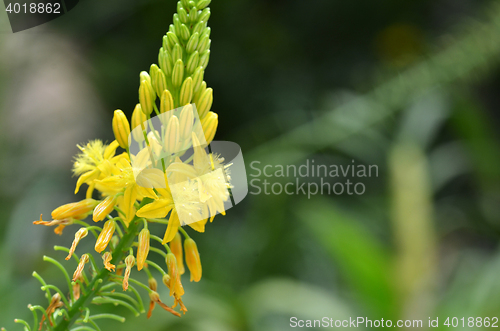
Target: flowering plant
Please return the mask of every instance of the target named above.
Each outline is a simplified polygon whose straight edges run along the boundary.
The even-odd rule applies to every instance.
[[[203,79],[210,55],[210,28],[206,26],[210,15],[209,0],[178,1],[177,10],[159,52],[158,64],[151,65],[149,72],[140,72],[139,102],[135,107],[130,122],[121,110],[115,110],[112,124],[115,140],[108,145],[97,139],[77,148],[81,150],[74,160],[73,173],[78,176],[75,193],[86,186],[86,199],[60,206],[51,213],[52,220],[46,222],[41,216],[34,224],[56,226],[54,232],[60,235],[69,225],[79,225],[70,248],[56,246],[55,250],[63,250],[68,253],[66,260],[73,258],[79,263],[72,276],[61,263],[49,257],[43,259],[58,266],[67,280],[68,292],[48,283],[37,273],[32,274],[40,281],[48,299],[48,306],[28,305],[34,316],[33,328],[23,320],[15,320],[29,330],[67,330],[76,324],[78,329],[99,329],[95,321],[100,318],[110,318],[124,321],[123,317],[112,314],[92,315],[88,307],[89,303],[122,305],[137,313],[146,311],[136,288],[147,290],[150,301],[147,315],[149,319],[156,304],[177,317],[188,311],[182,300],[184,292],[181,277],[185,272],[184,259],[189,270],[191,281],[199,282],[203,272],[196,243],[181,226],[186,224],[196,231],[204,232],[206,223],[218,213],[225,213],[224,203],[230,196],[229,172],[223,158],[205,151],[205,147],[213,140],[218,123],[217,113],[211,112],[213,92]],[[90,251],[77,255],[78,245],[90,233],[96,238],[95,251],[101,255],[102,263]],[[171,306],[163,302],[157,291],[158,283],[153,274],[160,273],[161,282],[168,288],[173,301]],[[167,227],[162,239],[149,231],[148,223],[160,223]],[[132,277],[134,268],[147,274],[148,282],[144,284]],[[164,267],[148,259],[150,251],[160,255],[166,260]],[[150,240],[159,242],[161,248],[150,246]],[[117,284],[127,294],[115,292]],[[92,214],[93,224],[84,221]]]

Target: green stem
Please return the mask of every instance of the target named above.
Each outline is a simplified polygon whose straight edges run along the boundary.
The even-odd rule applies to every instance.
[[[110,272],[103,267],[92,280],[87,288],[88,292],[80,297],[72,306],[68,308],[68,313],[69,319],[63,319],[58,325],[54,327],[54,331],[65,331],[69,329],[81,314],[81,310],[88,305],[97,294],[105,283],[109,280]],[[128,231],[122,238],[112,254],[113,256],[111,263],[116,264],[120,261],[131,246],[138,232],[139,226],[142,222],[137,216],[131,222],[129,226]],[[152,199],[146,198],[141,202],[141,207],[144,205],[153,201]]]

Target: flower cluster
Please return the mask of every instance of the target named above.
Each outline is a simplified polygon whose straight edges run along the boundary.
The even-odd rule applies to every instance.
[[[115,110],[112,125],[115,140],[109,144],[94,140],[77,147],[81,150],[74,160],[73,172],[78,178],[74,194],[86,187],[86,199],[58,207],[52,212],[50,221],[38,220],[35,224],[54,226],[56,234],[62,234],[65,227],[74,224],[80,225],[66,259],[73,257],[79,262],[71,281],[72,288],[68,301],[57,293],[59,300],[46,311],[46,316],[66,305],[64,323],[69,323],[75,313],[73,307],[85,292],[88,297],[91,288],[94,303],[111,302],[97,278],[106,278],[113,283],[120,283],[125,292],[134,284],[147,290],[150,298],[148,318],[157,304],[174,315],[181,316],[174,308],[179,307],[184,314],[187,310],[181,299],[184,291],[180,276],[185,273],[184,260],[189,270],[191,281],[199,282],[202,275],[200,256],[195,242],[181,226],[186,224],[196,231],[204,232],[206,223],[219,213],[225,214],[224,203],[229,199],[230,189],[228,167],[221,156],[208,153],[204,148],[213,140],[218,124],[218,115],[211,111],[213,92],[203,79],[210,53],[210,29],[206,26],[210,15],[209,0],[187,1],[178,1],[177,12],[159,50],[158,64],[151,65],[149,72],[140,72],[139,102],[135,107],[130,122],[121,110]],[[88,252],[78,258],[75,253],[78,244],[91,232],[96,238],[95,251],[102,256],[102,268]],[[163,284],[168,288],[174,304],[170,307],[161,301],[151,267],[159,271]],[[163,238],[150,233],[147,225],[152,222],[167,225]],[[134,268],[148,275],[148,284],[143,284],[131,277]],[[165,260],[164,267],[148,259],[149,252],[160,254]],[[91,265],[90,272],[92,279],[88,278],[85,271],[87,263]],[[161,249],[152,246],[150,240],[159,242]],[[94,223],[88,224],[84,220],[91,215]],[[40,327],[46,322],[52,324],[52,318],[42,320]],[[184,156],[189,149],[193,154],[189,157]]]

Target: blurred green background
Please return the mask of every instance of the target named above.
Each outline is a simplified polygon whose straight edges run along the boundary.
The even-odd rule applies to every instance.
[[[498,128],[500,124],[500,7],[497,1],[461,0],[408,1],[256,0],[216,0],[211,4],[212,52],[205,79],[214,90],[213,110],[220,115],[216,140],[236,141],[242,148],[250,181],[256,173],[249,164],[259,160],[262,165],[300,165],[306,163],[348,165],[352,163],[378,166],[378,177],[353,179],[366,185],[364,195],[253,195],[207,226],[206,234],[193,234],[201,253],[203,277],[200,283],[185,282],[187,314],[179,319],[157,308],[148,322],[144,314],[137,318],[122,308],[101,307],[127,315],[127,322],[102,322],[102,330],[118,327],[123,330],[289,330],[291,317],[302,319],[365,317],[373,319],[422,319],[426,329],[428,317],[440,319],[440,329],[446,317],[500,317],[500,154]],[[12,35],[3,7],[0,18],[0,325],[15,331],[14,317],[31,319],[27,304],[44,304],[43,294],[31,273],[35,270],[52,283],[65,284],[57,268],[41,259],[46,254],[63,261],[64,253],[52,251],[53,245],[70,245],[74,231],[69,227],[61,238],[49,228],[32,226],[32,221],[60,205],[83,198],[72,194],[76,180],[71,174],[72,157],[77,151],[76,144],[95,138],[112,141],[111,120],[115,108],[130,115],[138,99],[139,72],[156,62],[159,47],[176,8],[176,1],[85,0],[63,17],[39,27]],[[295,182],[295,178],[261,178],[273,183]],[[93,249],[90,240],[79,245],[79,250]],[[299,181],[318,183],[320,179],[311,177]],[[344,178],[326,178],[331,184]]]

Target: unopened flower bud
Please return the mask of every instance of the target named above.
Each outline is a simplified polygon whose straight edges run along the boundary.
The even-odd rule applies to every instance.
[[[143,126],[145,127],[147,119],[146,115],[144,113],[140,104],[137,104],[133,112],[131,120],[132,134],[135,141],[140,142],[144,141],[144,135],[142,130]],[[139,129],[137,128],[140,127]]]
[[[210,50],[207,50],[202,53],[201,53],[199,61],[199,66],[203,66],[201,67],[206,68],[209,62],[210,54]]]
[[[88,232],[87,228],[81,228],[75,233],[75,237],[74,239],[68,255],[65,260],[69,260],[74,252],[77,246],[81,239],[87,236]]]
[[[73,275],[73,281],[76,281],[82,274],[85,264],[89,262],[89,255],[87,254],[83,254],[80,259],[79,263]]]
[[[175,256],[177,261],[178,273],[181,275],[185,273],[185,269],[183,261],[183,252],[181,236],[178,231],[174,238],[169,244],[170,249]]]
[[[187,75],[189,75],[193,73],[198,66],[200,66],[200,57],[198,51],[194,51],[194,53],[192,53],[188,59],[186,66]]]
[[[199,15],[198,14],[198,8],[196,7],[192,7],[189,12],[189,18],[192,23],[196,23],[198,20]]]
[[[204,92],[200,97],[200,98],[196,103],[196,105],[200,120],[201,119],[203,119],[208,112],[209,112],[213,102],[213,89],[211,88],[207,88]]]
[[[168,43],[172,49],[173,49],[176,44],[180,44],[180,42],[175,33],[171,32],[167,32],[166,36],[167,36]]]
[[[112,254],[109,252],[105,252],[102,256],[103,261],[104,265],[105,268],[109,271],[114,271],[115,269],[115,265],[110,263],[112,259]]]
[[[178,59],[175,63],[172,73],[172,83],[174,87],[179,87],[181,84],[184,78],[184,64],[182,60]]]
[[[123,286],[123,290],[126,291],[128,288],[129,283],[128,282],[130,275],[132,267],[135,265],[135,259],[133,255],[129,255],[125,260],[125,262],[126,268],[122,286]]]
[[[203,67],[198,67],[193,74],[193,92],[197,92],[199,89],[203,81],[204,75],[204,71]]]
[[[190,281],[194,281],[196,282],[200,281],[202,274],[202,268],[199,253],[196,244],[193,239],[189,238],[184,241],[184,247],[185,253],[186,263],[190,271]]]
[[[203,9],[208,6],[211,2],[211,0],[200,0],[197,5],[198,9]]]
[[[165,142],[164,146],[167,153],[173,154],[177,152],[178,152],[179,144],[180,140],[179,123],[178,118],[174,115],[170,118],[166,131],[165,138]]]
[[[212,112],[208,112],[208,113],[201,121],[202,127],[205,137],[205,139],[208,145],[211,141],[212,141],[215,135],[218,124],[218,116],[216,113]]]
[[[157,66],[153,64],[151,67],[151,72],[155,71],[155,73],[152,77],[152,85],[157,95],[160,97],[162,93],[166,88],[167,90],[167,84],[165,75],[161,69]]]
[[[137,269],[140,270],[142,269],[146,261],[149,252],[150,246],[150,233],[148,229],[142,229],[138,236],[137,260]]]
[[[184,106],[190,103],[193,95],[193,82],[191,77],[188,77],[184,82],[181,87],[179,101],[180,99],[180,106]]]
[[[115,231],[116,226],[116,222],[113,220],[109,220],[105,222],[103,229],[96,240],[95,249],[98,253],[101,253],[108,245]]]
[[[173,68],[173,64],[171,56],[167,50],[163,47],[161,47],[159,53],[158,58],[158,62],[161,69],[166,75],[170,76],[172,72]]]
[[[96,222],[103,220],[108,214],[112,212],[116,202],[116,200],[115,196],[108,196],[98,204],[95,208],[93,212],[93,221]]]
[[[178,9],[178,13],[180,21],[183,23],[187,23],[188,22],[188,18],[187,11],[183,8],[185,7],[182,7]]]
[[[97,203],[97,201],[93,199],[86,199],[75,203],[71,203],[63,205],[53,210],[51,215],[54,220],[61,220],[65,219],[72,218],[80,219],[85,217],[89,213],[93,210]]]
[[[199,33],[196,33],[192,34],[186,46],[186,49],[188,53],[193,53],[196,49],[198,45],[199,41]]]
[[[199,22],[195,25],[193,29],[193,33],[200,33],[206,28],[207,24],[206,22],[202,21]]]
[[[188,40],[190,36],[190,32],[188,28],[185,24],[181,24],[180,29],[180,37],[184,40]]]
[[[204,53],[205,51],[209,49],[210,43],[210,39],[208,34],[202,34],[204,35],[200,36],[200,39],[198,43],[197,49],[200,54]]]
[[[142,80],[140,84],[139,91],[139,99],[141,106],[142,110],[146,115],[150,115],[152,113],[153,109],[153,105],[155,101],[156,97],[156,93],[154,91],[150,81],[146,80]]]
[[[157,289],[157,282],[155,278],[148,278],[148,286],[151,290],[156,291]]]
[[[151,85],[151,78],[148,72],[144,71],[141,71],[140,74],[140,82],[142,82],[144,80],[148,81]]]
[[[198,18],[199,21],[209,22],[208,21],[211,15],[211,12],[209,8],[205,8],[201,13]]]
[[[171,94],[168,90],[164,90],[161,97],[160,108],[160,113],[162,113],[162,114],[174,109],[174,102],[173,98]]]
[[[128,146],[128,137],[130,133],[130,126],[128,121],[123,111],[118,109],[119,110],[115,110],[114,115],[112,122],[112,127],[116,140],[122,148],[126,149]]]

